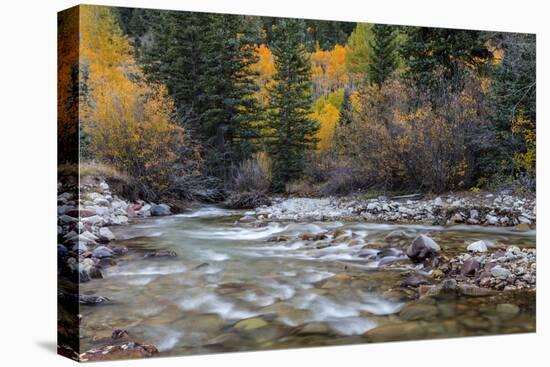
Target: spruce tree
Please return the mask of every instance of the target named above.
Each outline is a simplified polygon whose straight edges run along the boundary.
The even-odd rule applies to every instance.
[[[269,111],[266,120],[267,129],[269,133],[267,140],[267,147],[273,161],[272,170],[272,189],[279,192],[284,190],[287,183],[301,176],[304,168],[304,154],[310,149],[314,149],[318,140],[314,135],[319,130],[319,124],[310,117],[311,99],[311,89],[310,62],[304,44],[304,21],[297,19],[280,19],[275,26],[271,48],[275,61],[276,72],[274,76],[274,84],[270,89]]]
[[[352,121],[352,107],[353,109],[351,102],[351,92],[349,88],[345,88],[344,91],[343,98],[340,110],[340,113],[338,125],[341,126],[345,126],[351,123]]]
[[[208,15],[199,13],[152,11],[151,22],[148,26],[152,35],[152,41],[144,46],[141,60],[145,72],[150,79],[165,84],[171,96],[175,100],[176,111],[180,121],[185,122],[186,127],[198,133],[202,132],[200,126],[199,117],[205,109],[205,89],[202,83],[201,76],[205,71],[205,66],[203,62],[204,38],[203,36],[207,29]]]
[[[368,66],[368,76],[371,83],[380,87],[392,74],[396,69],[398,65],[396,50],[396,34],[394,26],[375,24],[372,28],[372,35],[373,37],[369,44],[371,51]]]
[[[229,168],[238,161],[248,158],[256,150],[259,136],[257,121],[261,120],[261,113],[255,94],[257,86],[250,66],[258,60],[254,52],[260,33],[252,18],[244,16],[194,13],[184,12],[159,12],[150,26],[154,39],[146,46],[142,61],[149,77],[166,85],[175,102],[179,118],[203,143],[210,173],[225,179],[229,178]]]
[[[230,15],[212,15],[209,23],[209,29],[203,34],[205,47],[203,56],[205,68],[205,72],[201,75],[201,84],[205,89],[205,98],[206,108],[200,117],[202,126],[212,148],[210,160],[217,176],[222,176],[229,180],[230,167],[242,160],[249,158],[256,149],[259,136],[259,126],[258,122],[261,118],[261,113],[258,101],[254,93],[258,90],[251,67],[258,59],[254,51],[258,42],[257,35],[247,17]]]

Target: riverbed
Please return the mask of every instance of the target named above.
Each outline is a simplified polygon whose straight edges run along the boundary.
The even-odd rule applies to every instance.
[[[113,329],[124,329],[134,338],[155,344],[162,355],[175,355],[362,343],[368,342],[531,332],[535,331],[535,291],[499,292],[487,297],[426,298],[420,303],[416,291],[401,285],[404,275],[415,269],[402,250],[419,234],[428,234],[445,250],[464,249],[467,244],[479,240],[527,248],[535,248],[535,230],[518,233],[504,227],[373,224],[362,222],[264,222],[260,224],[238,222],[244,212],[227,210],[212,206],[182,214],[158,218],[135,219],[128,226],[111,227],[117,238],[111,245],[124,245],[130,251],[117,259],[117,264],[103,269],[103,278],[81,284],[80,292],[108,297],[113,304],[97,306],[81,306],[81,350],[87,350],[110,338]],[[332,238],[312,241],[299,238],[302,233],[321,233],[338,229],[342,234],[340,243],[326,245]],[[160,250],[174,251],[178,256],[166,258],[144,258],[145,253]],[[414,302],[411,312],[400,312]],[[379,247],[384,247],[386,254],[380,258]]]

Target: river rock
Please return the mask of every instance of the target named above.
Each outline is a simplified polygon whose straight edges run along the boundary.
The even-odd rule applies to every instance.
[[[482,240],[471,243],[472,244],[468,245],[467,250],[471,252],[481,252],[479,253],[487,252],[489,247],[492,247],[492,244],[487,241]]]
[[[463,275],[470,276],[474,276],[479,269],[481,265],[478,260],[474,258],[470,258],[466,260],[465,260],[462,266],[461,270],[461,274]]]
[[[416,237],[412,244],[408,247],[406,251],[406,255],[414,262],[422,262],[427,258],[431,257],[440,250],[440,246],[431,238],[425,235],[421,235]]]
[[[300,238],[305,241],[318,241],[322,240],[327,239],[327,237],[326,233],[322,232],[320,233],[304,232],[299,235]]]
[[[297,334],[300,335],[325,335],[329,333],[329,329],[325,323],[319,322],[311,322],[301,327],[297,330]]]
[[[430,284],[427,277],[423,275],[417,273],[413,273],[406,277],[401,284],[402,286],[409,287],[418,287],[422,285]]]
[[[160,251],[155,251],[147,253],[144,256],[144,258],[154,258],[173,257],[177,257],[177,253],[173,251],[165,250],[158,250]]]
[[[94,210],[90,209],[74,209],[66,212],[65,214],[72,217],[79,218],[77,217],[83,218],[90,217],[96,215],[96,213]]]
[[[65,214],[60,216],[58,218],[61,223],[66,224],[74,223],[78,221],[78,219]]]
[[[68,256],[68,249],[63,245],[58,243],[57,248],[58,257],[64,257]]]
[[[115,237],[111,230],[109,228],[105,227],[101,227],[99,230],[99,240],[101,240],[103,242],[109,242],[115,239]]]
[[[258,329],[267,326],[268,324],[266,321],[261,318],[251,318],[249,319],[241,320],[234,325],[235,328],[241,330],[249,330]]]
[[[470,284],[462,284],[458,286],[459,295],[460,294],[464,296],[475,297],[483,297],[487,296],[494,295],[494,291],[490,289],[485,288]]]
[[[529,224],[525,223],[518,223],[514,228],[515,231],[521,232],[525,232],[530,230],[530,228]]]
[[[128,248],[126,246],[122,245],[118,246],[116,246],[112,249],[114,253],[114,254],[119,255],[123,255],[127,253],[128,253]]]
[[[250,215],[245,215],[238,220],[241,222],[248,223],[256,221],[256,218]]]
[[[158,205],[152,205],[151,208],[151,215],[154,216],[164,216],[169,215],[171,214],[171,210],[169,206],[165,204],[160,204]]]
[[[234,332],[230,332],[232,333],[224,333],[206,341],[205,345],[211,347],[226,347],[236,345],[240,342],[240,338],[238,334]]]
[[[495,225],[497,224],[499,220],[498,217],[491,215],[488,214],[486,217],[486,220],[487,224],[491,225]]]
[[[416,339],[421,339],[425,334],[425,328],[417,322],[406,322],[404,323],[390,324],[379,326],[368,331],[365,335],[369,341],[375,342],[379,342]]]
[[[72,250],[78,253],[83,253],[88,251],[88,247],[85,242],[77,242],[75,243],[77,244],[73,245]]]
[[[498,304],[496,308],[496,311],[499,316],[503,319],[510,319],[514,317],[519,314],[520,310],[519,306],[512,304],[507,303],[503,304]]]
[[[100,270],[97,266],[92,266],[88,271],[90,278],[95,279],[102,279],[103,277],[103,276]]]
[[[92,361],[103,361],[112,360],[131,359],[152,357],[159,354],[158,350],[154,345],[141,343],[130,341],[119,341],[121,342],[108,344],[94,348],[84,353],[80,354],[79,361],[83,362]]]
[[[511,275],[510,269],[509,271],[508,269],[501,267],[499,264],[491,269],[491,275],[498,279],[505,280]]]
[[[82,218],[82,222],[86,224],[87,223],[91,225],[101,225],[104,223],[104,219],[101,216],[97,215],[93,215],[93,216]]]
[[[85,305],[95,305],[106,304],[111,302],[109,298],[101,296],[89,295],[83,294],[79,294],[79,303]]]
[[[95,249],[94,248],[93,255],[94,257],[102,259],[103,258],[109,258],[113,256],[114,255],[113,251],[109,248],[105,246],[100,246]]]
[[[435,305],[420,303],[412,303],[407,305],[401,310],[399,314],[400,318],[408,321],[421,320],[431,320],[435,318],[439,313],[438,309]]]

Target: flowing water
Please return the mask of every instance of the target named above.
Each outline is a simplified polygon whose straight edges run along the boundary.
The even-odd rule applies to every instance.
[[[114,303],[101,306],[81,306],[81,350],[87,350],[107,340],[114,329],[127,329],[132,338],[155,344],[163,355],[189,354],[359,343],[382,340],[399,340],[527,332],[535,331],[535,292],[504,292],[488,297],[461,297],[445,301],[428,300],[418,316],[403,320],[398,312],[416,297],[415,292],[399,286],[403,276],[411,267],[401,250],[418,234],[427,233],[445,249],[464,248],[465,244],[480,239],[526,247],[535,247],[535,232],[519,233],[504,229],[467,226],[443,227],[432,226],[329,222],[303,223],[268,223],[262,226],[237,222],[243,213],[205,206],[193,212],[167,217],[138,220],[129,225],[112,228],[118,238],[112,245],[126,245],[130,252],[117,259],[117,265],[104,269],[104,278],[81,284],[81,292],[109,297]],[[298,234],[305,232],[317,233],[341,227],[345,236],[340,244],[325,247],[328,241],[307,242],[299,239]],[[172,250],[179,255],[173,258],[144,258],[144,254],[155,250]],[[513,304],[519,306],[519,312],[498,312],[498,304]],[[376,244],[393,244],[381,259]],[[286,236],[292,240],[278,242],[269,241],[275,236]],[[364,334],[377,326],[381,332],[370,337]]]

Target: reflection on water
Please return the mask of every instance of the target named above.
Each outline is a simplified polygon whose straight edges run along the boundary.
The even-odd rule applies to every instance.
[[[428,233],[445,249],[462,248],[468,243],[481,239],[527,247],[535,247],[534,232],[518,233],[499,228],[466,227],[408,226],[355,223],[271,223],[258,227],[237,222],[240,213],[207,206],[191,213],[157,219],[146,219],[129,226],[114,228],[118,242],[131,250],[117,264],[104,270],[104,279],[82,284],[81,292],[109,297],[115,303],[106,306],[82,307],[82,349],[87,350],[109,336],[113,329],[127,329],[133,337],[153,343],[166,355],[358,343],[377,341],[527,332],[535,330],[535,292],[507,292],[488,297],[441,299],[425,297],[418,301],[415,291],[400,287],[402,276],[411,266],[404,258],[403,249],[418,233]],[[327,247],[321,240],[314,243],[299,239],[299,234],[306,232],[316,233],[341,227],[342,241]],[[174,250],[179,257],[164,259],[142,258],[150,250]],[[380,260],[375,249],[379,243],[391,245],[385,257]],[[279,242],[269,241],[275,236],[292,239]],[[381,266],[391,262],[391,267]]]

